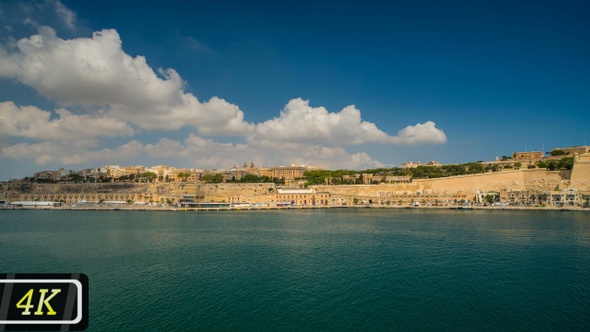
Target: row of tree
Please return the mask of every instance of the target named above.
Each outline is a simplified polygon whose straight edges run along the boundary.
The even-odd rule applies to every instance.
[[[414,179],[437,178],[473,174],[477,174],[500,171],[504,168],[512,169],[519,168],[523,166],[521,162],[510,164],[501,165],[497,164],[489,164],[485,165],[481,162],[469,162],[471,163],[435,166],[419,166],[415,168],[400,168],[396,167],[371,169],[363,171],[345,170],[338,170],[334,171],[326,170],[319,170],[305,171],[304,176],[306,181],[306,185],[316,185],[325,184],[328,177],[333,185],[343,184],[360,184],[364,183],[363,174],[371,174],[375,176],[409,176]],[[559,170],[569,170],[573,169],[573,157],[565,157],[560,160],[554,161],[539,161],[531,168],[545,168],[552,171]],[[343,175],[356,176],[354,179],[343,179]]]
[[[545,168],[551,171],[562,170],[572,170],[574,165],[574,162],[573,157],[565,157],[561,159],[556,161],[555,160],[547,161],[538,161],[535,165],[539,168]]]

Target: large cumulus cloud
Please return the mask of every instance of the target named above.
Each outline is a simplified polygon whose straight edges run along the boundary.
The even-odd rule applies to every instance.
[[[442,130],[436,128],[435,123],[430,121],[401,129],[397,136],[391,136],[381,130],[373,123],[362,120],[360,111],[353,105],[347,106],[338,113],[330,112],[323,107],[311,107],[308,101],[298,98],[290,101],[281,112],[279,117],[258,124],[252,139],[257,140],[269,140],[273,141],[311,143],[320,142],[328,144],[345,145],[352,145],[368,143],[424,144],[438,144],[446,142],[446,136]]]
[[[113,117],[108,117],[100,114],[92,115],[84,114],[80,115],[74,114],[63,108],[58,109],[55,111],[57,118],[51,118],[52,112],[42,110],[34,106],[26,106],[20,107],[11,102],[0,102],[0,133],[5,136],[62,141],[70,140],[93,139],[99,136],[113,137],[118,136],[128,136],[133,134],[134,130],[125,122]]]
[[[108,115],[127,121],[141,128],[174,130],[186,126],[193,126],[205,134],[242,135],[248,133],[252,125],[244,121],[244,113],[236,106],[216,97],[202,104],[194,95],[184,92],[184,83],[177,72],[172,69],[161,69],[154,71],[143,56],[132,57],[123,51],[121,38],[116,30],[108,29],[93,33],[92,38],[78,38],[70,40],[64,40],[56,36],[55,31],[48,27],[41,27],[38,34],[19,40],[15,50],[0,49],[0,76],[13,77],[37,90],[40,94],[64,104],[97,105]]]

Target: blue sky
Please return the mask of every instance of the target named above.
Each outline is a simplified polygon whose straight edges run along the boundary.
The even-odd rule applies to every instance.
[[[304,1],[288,2],[266,1],[158,1],[3,1],[0,8],[0,180],[24,177],[44,169],[80,169],[114,164],[151,166],[159,164],[197,168],[230,168],[245,161],[266,166],[300,164],[353,169],[398,166],[407,161],[454,163],[492,159],[520,151],[590,144],[590,5],[585,1],[489,2],[457,1],[366,1],[360,2]]]

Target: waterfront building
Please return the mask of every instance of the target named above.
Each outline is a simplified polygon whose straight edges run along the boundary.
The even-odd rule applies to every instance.
[[[90,192],[88,193],[28,193],[19,195],[19,201],[45,201],[58,202],[70,204],[75,204],[81,201],[100,203],[105,202],[122,201],[128,203],[141,202],[148,203],[159,202],[159,194],[147,193],[117,192]]]
[[[492,204],[495,202],[499,202],[500,200],[500,195],[498,192],[488,191],[482,190],[484,191],[477,191],[476,194],[476,203],[479,204],[483,205]],[[487,196],[488,197],[492,197],[492,202],[488,202]]]
[[[316,193],[314,189],[310,188],[303,189],[299,188],[279,188],[275,196],[276,202],[277,204],[294,205],[306,206],[313,205],[311,206],[320,205],[329,205],[329,193],[324,192]]]

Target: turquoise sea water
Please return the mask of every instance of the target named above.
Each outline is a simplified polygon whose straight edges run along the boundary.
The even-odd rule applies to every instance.
[[[0,211],[0,273],[86,273],[90,280],[90,331],[160,331],[361,330],[462,330],[521,331],[590,330],[590,214],[581,212],[537,211],[458,211],[347,209],[326,210],[210,212],[82,211]]]

